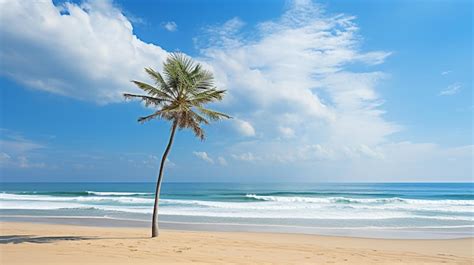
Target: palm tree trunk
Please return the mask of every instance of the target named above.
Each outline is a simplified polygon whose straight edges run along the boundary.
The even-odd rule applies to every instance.
[[[154,207],[152,221],[152,238],[157,237],[159,233],[158,230],[158,216],[159,202],[159,198],[162,180],[163,178],[163,172],[167,157],[173,143],[175,132],[177,127],[177,123],[178,122],[174,121],[172,127],[170,138],[168,144],[162,157],[157,182],[155,196]]]

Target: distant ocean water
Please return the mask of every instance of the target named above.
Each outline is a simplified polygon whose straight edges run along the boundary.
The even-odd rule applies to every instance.
[[[474,233],[474,183],[328,183],[282,184],[191,183],[164,183],[160,203],[160,220],[169,227],[221,230],[287,232],[370,237],[405,238],[445,238],[472,237]],[[152,213],[154,183],[0,183],[0,220],[57,222],[70,223],[72,219],[76,223],[108,225],[114,224],[148,226]]]

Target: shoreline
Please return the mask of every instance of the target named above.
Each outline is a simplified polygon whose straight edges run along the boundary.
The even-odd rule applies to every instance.
[[[1,235],[0,239],[1,257],[2,264],[64,264],[64,260],[71,264],[153,264],[157,262],[176,264],[207,264],[211,263],[258,264],[318,264],[322,263],[349,264],[392,264],[396,263],[429,264],[472,264],[474,260],[473,246],[474,238],[425,240],[415,239],[376,239],[279,233],[251,232],[211,232],[162,229],[159,238],[149,239],[149,228],[133,228],[101,227],[8,222],[1,221],[0,225]]]
[[[198,222],[168,221],[160,220],[160,227],[171,230],[214,232],[237,232],[270,233],[297,234],[323,236],[332,236],[375,239],[402,239],[413,240],[418,239],[422,240],[439,239],[455,239],[472,238],[474,234],[474,227],[468,226],[463,226],[455,228],[451,228],[451,231],[446,231],[446,228],[433,226],[424,228],[414,227],[398,227],[394,228],[376,227],[312,227],[266,224],[227,223],[215,222]],[[151,225],[150,221],[135,219],[123,219],[104,216],[41,216],[9,215],[0,215],[0,222],[14,222],[43,224],[83,226],[88,227],[145,228]],[[466,232],[470,235],[466,237]],[[457,234],[456,229],[460,231]]]

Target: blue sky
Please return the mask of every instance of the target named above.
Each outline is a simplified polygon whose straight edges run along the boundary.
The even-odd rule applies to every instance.
[[[472,1],[464,1],[126,1],[45,1],[3,1],[0,5],[0,80],[1,105],[0,170],[2,181],[154,181],[159,160],[168,137],[169,125],[159,120],[142,125],[136,122],[136,118],[152,111],[135,102],[124,102],[120,93],[137,91],[128,80],[148,80],[142,69],[150,66],[160,71],[162,62],[170,52],[182,51],[214,72],[218,87],[229,90],[226,100],[211,107],[231,114],[235,119],[207,127],[207,141],[199,142],[190,132],[179,131],[167,165],[166,181],[286,182],[290,181],[472,181],[473,144],[472,133],[473,96],[472,91]]]

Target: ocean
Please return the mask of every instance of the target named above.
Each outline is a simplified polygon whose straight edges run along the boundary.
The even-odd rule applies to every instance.
[[[243,184],[235,183],[163,183],[160,204],[160,226],[166,228],[201,230],[302,233],[328,235],[386,238],[453,238],[472,237],[474,233],[474,183],[303,183],[299,184],[277,183]],[[103,226],[150,226],[155,183],[0,183],[0,221],[25,221]]]

